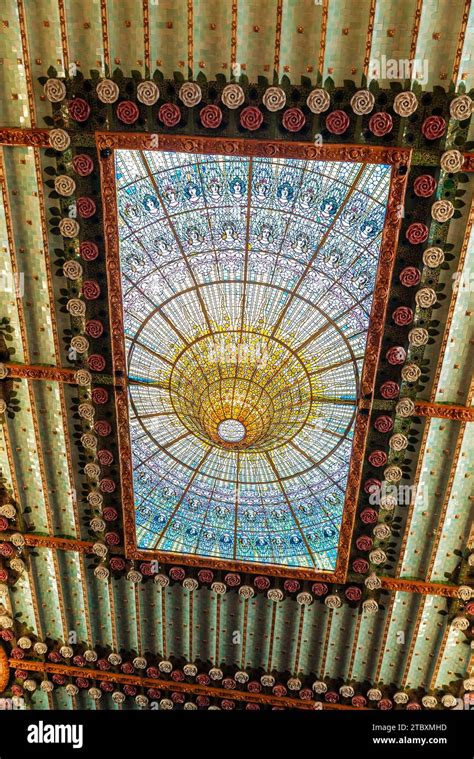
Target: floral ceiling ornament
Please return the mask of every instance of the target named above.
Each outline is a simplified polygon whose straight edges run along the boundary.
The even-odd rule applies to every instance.
[[[137,87],[137,100],[142,104],[146,106],[151,106],[155,104],[158,100],[160,96],[160,91],[158,87],[155,82],[151,81],[144,81],[139,83]]]
[[[214,129],[219,127],[221,123],[223,118],[223,114],[221,109],[218,105],[210,104],[202,108],[200,112],[200,119],[202,124],[205,128]]]
[[[85,99],[78,97],[69,101],[68,108],[70,117],[75,121],[79,123],[83,123],[88,120],[91,112],[90,106]]]
[[[291,132],[297,132],[301,130],[305,125],[306,119],[303,112],[300,108],[294,107],[286,110],[283,115],[282,122],[284,128]]]
[[[392,118],[389,113],[383,112],[378,112],[371,117],[369,121],[369,129],[375,136],[380,137],[384,136],[392,130],[393,126],[393,122]]]
[[[340,135],[344,134],[347,130],[349,126],[350,122],[349,116],[342,110],[335,110],[330,113],[326,118],[326,127],[328,131],[335,135]]]
[[[440,161],[441,167],[443,170],[449,173],[455,173],[460,172],[462,168],[464,163],[464,157],[462,153],[456,149],[451,149],[443,153]]]
[[[127,125],[131,125],[135,123],[138,119],[140,113],[138,108],[134,101],[128,100],[124,100],[119,103],[116,109],[116,114],[118,119],[123,123]]]
[[[420,347],[424,345],[428,342],[429,337],[429,333],[425,328],[419,327],[414,327],[408,334],[408,340],[411,346],[416,347]]]
[[[426,249],[423,253],[423,262],[425,266],[435,269],[436,268],[444,263],[445,257],[444,253],[442,249],[438,247],[431,247]]]
[[[73,195],[76,189],[76,184],[74,180],[70,177],[66,175],[60,175],[55,177],[54,184],[55,191],[60,195],[66,197]]]
[[[102,103],[107,104],[112,104],[116,102],[119,96],[119,87],[113,80],[109,79],[103,79],[97,84],[96,91],[98,98]]]
[[[409,117],[417,110],[418,104],[417,98],[414,92],[410,91],[405,91],[397,94],[394,100],[393,107],[395,113],[401,117]]]
[[[260,128],[263,122],[263,114],[260,109],[254,106],[247,106],[241,111],[240,118],[240,122],[242,126],[250,131],[254,131]]]
[[[436,303],[437,297],[436,292],[431,288],[426,287],[420,289],[415,296],[415,300],[418,306],[423,309],[430,308]]]
[[[233,110],[239,108],[245,101],[245,96],[243,88],[240,85],[233,83],[226,85],[223,90],[221,95],[221,99],[224,105],[228,108]]]
[[[66,88],[64,82],[58,79],[54,78],[49,78],[46,82],[44,86],[44,93],[47,99],[52,103],[56,103],[60,102],[65,99],[66,95]]]
[[[406,364],[402,369],[401,373],[402,379],[406,382],[413,383],[417,381],[421,375],[421,369],[415,364]],[[394,438],[397,436],[393,436]]]
[[[352,96],[350,103],[355,114],[359,116],[369,114],[373,110],[375,103],[375,96],[368,90],[360,90]]]
[[[428,174],[424,174],[416,178],[413,187],[415,194],[419,197],[427,198],[431,196],[435,191],[437,185],[436,180],[432,176]]]
[[[452,218],[455,210],[453,204],[448,200],[442,199],[436,201],[433,205],[431,209],[432,218],[436,221],[441,222],[445,222]]]
[[[59,223],[59,228],[60,234],[64,237],[69,238],[73,238],[78,236],[80,229],[79,223],[75,219],[67,218],[62,218]]]
[[[172,103],[164,103],[159,109],[158,113],[158,117],[164,126],[171,128],[177,126],[181,119],[181,112],[178,106]]]
[[[450,114],[452,118],[461,121],[469,119],[474,109],[474,103],[468,95],[464,94],[454,98],[450,104]]]
[[[397,414],[403,417],[407,417],[412,416],[415,412],[415,404],[411,399],[407,397],[408,398],[403,398],[399,400],[397,404],[395,409]]]
[[[440,116],[433,115],[426,118],[422,124],[421,131],[424,136],[427,140],[432,141],[439,139],[444,135],[446,128],[446,120]]]
[[[285,106],[286,102],[286,94],[284,90],[280,87],[272,86],[267,88],[262,98],[263,105],[271,112],[276,112],[280,110]]]
[[[59,152],[63,152],[70,146],[71,142],[69,134],[65,130],[61,129],[52,129],[49,133],[49,141],[50,147]]]
[[[202,92],[200,87],[197,83],[193,82],[184,82],[180,88],[179,93],[179,97],[185,106],[191,108],[197,105],[201,102],[202,98]]]
[[[330,95],[326,90],[318,88],[319,89],[315,89],[308,95],[306,103],[311,112],[315,114],[320,114],[328,110],[330,106]]]

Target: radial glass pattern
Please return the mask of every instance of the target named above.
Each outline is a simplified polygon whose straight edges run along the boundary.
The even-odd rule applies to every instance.
[[[116,163],[123,301],[128,376],[137,542],[139,547],[230,560],[328,570],[335,569],[359,387],[390,179],[390,166],[138,151],[116,151]]]

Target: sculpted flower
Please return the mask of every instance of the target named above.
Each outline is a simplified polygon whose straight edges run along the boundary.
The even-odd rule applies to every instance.
[[[205,106],[201,109],[200,114],[200,119],[202,124],[205,128],[214,129],[219,127],[222,121],[223,115],[222,111],[219,106],[211,104]]]
[[[99,461],[102,466],[109,466],[113,462],[114,458],[112,453],[107,450],[103,449],[97,452],[97,456]],[[107,521],[111,521],[117,518],[117,514],[116,510],[111,507],[106,508],[108,509],[104,509],[104,517]],[[110,516],[106,516],[107,512]]]
[[[415,112],[418,106],[418,102],[415,93],[408,91],[397,94],[394,100],[393,107],[396,114],[402,117],[409,117]]]
[[[204,569],[205,570],[199,570],[198,574],[198,578],[199,582],[204,583],[211,583],[213,580],[214,576],[212,571]]]
[[[111,531],[112,532],[107,532],[105,535],[105,541],[107,545],[112,546],[118,545],[120,542],[120,538],[117,532]],[[105,529],[105,524],[104,527]]]
[[[431,247],[426,249],[423,253],[423,263],[428,267],[433,269],[443,264],[445,258],[444,253],[442,249],[438,247]]]
[[[284,596],[283,592],[279,589],[270,589],[267,593],[267,597],[271,600],[275,602],[278,602],[283,600]]]
[[[312,595],[310,593],[306,592],[301,592],[297,595],[296,600],[299,605],[309,605],[312,603],[313,599]]]
[[[61,102],[66,96],[66,88],[64,82],[55,78],[51,78],[47,80],[44,86],[44,93],[48,101],[54,103]]]
[[[138,84],[137,89],[137,100],[144,105],[151,106],[155,104],[158,100],[160,96],[160,92],[158,86],[152,81],[145,81]]]
[[[377,431],[382,433],[386,433],[392,430],[393,426],[393,420],[388,415],[382,415],[377,417],[374,423],[374,426]]]
[[[408,417],[413,415],[415,411],[415,405],[413,401],[409,398],[403,398],[399,400],[396,406],[396,413],[400,416],[404,417]]]
[[[356,586],[351,586],[346,589],[345,594],[347,600],[352,602],[356,602],[360,600],[362,596],[362,591]],[[340,694],[343,695],[345,694]]]
[[[352,705],[356,708],[361,708],[365,707],[366,703],[366,698],[360,695],[357,695],[353,697],[351,701]]]
[[[63,272],[64,276],[71,280],[76,280],[81,278],[83,273],[83,269],[80,263],[74,260],[67,260],[63,265]]]
[[[455,209],[453,204],[449,200],[445,200],[441,199],[436,201],[433,205],[431,209],[431,214],[433,219],[441,223],[447,221],[452,218]]]
[[[255,576],[254,583],[255,587],[259,590],[267,590],[270,586],[270,580],[266,577],[261,576],[257,576],[256,578]]]
[[[221,95],[221,99],[223,103],[227,108],[232,109],[236,109],[244,103],[245,99],[245,95],[243,90],[241,86],[234,83],[232,83],[225,86],[223,90]]]
[[[328,593],[328,588],[327,584],[318,582],[313,584],[312,588],[312,592],[315,596],[320,597]]]
[[[116,115],[119,120],[123,123],[127,125],[134,124],[137,120],[139,116],[139,110],[137,106],[134,102],[129,100],[126,100],[119,103],[116,109]]]
[[[400,433],[397,433],[389,438],[389,447],[393,450],[398,452],[405,449],[408,444],[408,440],[406,436]]]
[[[84,472],[87,477],[94,479],[98,478],[100,474],[101,470],[99,465],[93,462],[88,462],[84,467]],[[105,524],[100,520],[101,527],[98,529],[105,529]]]
[[[298,678],[290,678],[287,683],[288,689],[292,691],[296,691],[300,690],[302,686],[302,681]]]
[[[380,391],[383,398],[389,400],[396,398],[399,394],[399,385],[395,382],[390,380],[383,383],[380,388]]]
[[[422,703],[425,708],[430,708],[428,709],[434,708],[436,707],[438,702],[437,701],[436,697],[428,695],[422,698]]]
[[[197,675],[197,671],[198,671],[196,666],[192,664],[188,664],[184,665],[183,670],[184,674],[189,677],[194,677]]]
[[[402,705],[407,704],[409,700],[409,695],[403,692],[398,692],[394,694],[393,699],[395,703]]]
[[[326,90],[318,88],[319,89],[315,89],[309,94],[306,102],[308,107],[312,113],[319,114],[324,112],[328,110],[330,106],[330,95]]]
[[[80,244],[80,254],[83,259],[87,261],[95,260],[98,256],[99,252],[97,245],[93,242],[89,241],[85,241]]]
[[[430,197],[434,192],[436,188],[436,181],[433,176],[427,174],[423,174],[415,179],[413,189],[416,195],[423,198]]]
[[[372,539],[366,535],[362,535],[356,539],[356,545],[357,549],[363,551],[368,551],[372,549],[373,543]]]
[[[80,229],[79,223],[75,219],[67,218],[62,218],[59,223],[59,228],[60,234],[64,237],[69,238],[73,238],[78,236]]]
[[[298,591],[300,587],[300,583],[296,580],[289,579],[291,580],[286,580],[284,583],[284,588],[287,592],[292,593]]]
[[[382,584],[380,578],[373,572],[365,579],[364,583],[366,587],[370,590],[375,590],[380,589]]]
[[[393,320],[397,326],[405,326],[409,324],[413,321],[413,312],[411,308],[405,306],[401,306],[396,308],[392,315]]]
[[[387,461],[387,456],[385,452],[380,450],[374,450],[368,457],[369,462],[372,466],[377,468],[385,465]]]
[[[419,244],[425,242],[428,237],[429,232],[428,227],[424,224],[420,222],[413,222],[408,228],[406,232],[406,237],[408,241],[412,244]]]
[[[133,584],[137,584],[141,582],[142,580],[142,574],[138,571],[134,570],[130,570],[127,574],[127,580]]]
[[[337,703],[339,700],[339,696],[336,692],[332,691],[330,691],[326,693],[324,697],[326,702],[331,703]]]
[[[474,595],[474,591],[471,587],[467,586],[460,586],[457,590],[457,595],[459,599],[465,602],[470,600]]]
[[[250,131],[254,131],[258,129],[262,125],[263,121],[263,115],[259,108],[252,106],[248,106],[243,109],[240,115],[240,122],[242,127]]]
[[[468,95],[464,94],[454,98],[450,104],[450,114],[452,118],[461,121],[469,119],[474,109],[474,103]]]
[[[87,364],[89,368],[94,372],[102,372],[105,368],[105,358],[97,353],[92,353],[87,360]],[[103,421],[105,422],[100,422],[103,432],[98,434],[110,435],[111,429],[109,422]],[[108,432],[105,431],[108,430]]]
[[[401,373],[402,379],[406,382],[412,382],[410,383],[416,382],[419,378],[421,374],[421,369],[415,364],[408,364],[403,367]]]
[[[368,571],[369,567],[369,563],[364,559],[359,558],[359,559],[354,560],[353,564],[352,565],[353,571],[358,574],[364,574]]]
[[[380,549],[372,550],[369,556],[370,562],[376,565],[384,564],[387,558],[385,552]]]
[[[439,139],[444,135],[446,128],[446,120],[440,116],[433,115],[425,119],[421,127],[421,131],[425,138],[431,141]]]
[[[154,578],[154,582],[160,586],[162,588],[163,588],[168,586],[170,582],[169,578],[166,575],[162,574],[156,574]]]
[[[304,127],[306,119],[304,113],[300,108],[294,107],[286,110],[283,115],[282,123],[285,129],[290,132],[295,132],[299,131]]]
[[[392,346],[386,353],[386,358],[388,362],[392,365],[398,365],[404,363],[406,357],[406,353],[405,349],[401,346]]]
[[[54,183],[55,191],[60,195],[66,197],[70,196],[74,193],[76,188],[76,184],[74,180],[70,177],[66,175],[60,175],[55,178]]]
[[[283,89],[276,86],[272,86],[268,87],[263,96],[262,100],[265,107],[271,112],[275,112],[282,109],[286,103],[286,95]]]
[[[85,303],[82,300],[75,298],[69,300],[66,307],[71,316],[76,317],[81,317],[85,315],[86,307]]]
[[[392,130],[393,126],[393,122],[392,118],[389,113],[383,112],[378,112],[371,117],[369,121],[369,128],[372,133],[377,137],[381,137],[387,134]]]
[[[75,98],[69,102],[69,114],[71,118],[79,123],[83,123],[89,118],[90,114],[90,107],[88,103],[82,98]]]
[[[179,567],[172,567],[169,572],[169,575],[172,580],[177,581],[181,581],[184,579],[185,575],[185,571],[183,568]]]
[[[449,173],[455,173],[460,172],[462,168],[464,163],[464,157],[460,150],[452,149],[445,152],[442,156],[440,162],[441,168],[445,171]]]
[[[100,542],[96,542],[95,544],[94,542],[92,549],[94,554],[100,557],[101,558],[105,558],[108,552],[108,548],[104,544]]]
[[[85,330],[87,335],[93,338],[97,338],[102,335],[104,330],[102,322],[95,320],[89,320],[86,324]]]
[[[366,508],[360,512],[360,518],[363,524],[375,524],[377,521],[377,513],[374,509],[370,508]]]
[[[94,508],[100,508],[103,502],[103,496],[99,493],[94,491],[88,494],[87,499],[90,505]]]
[[[380,490],[381,486],[381,482],[377,479],[373,478],[370,478],[365,481],[364,486],[364,493],[371,494],[376,493]]]
[[[16,514],[16,507],[12,504],[8,503],[0,507],[0,514],[8,519],[14,519]],[[15,536],[13,534],[12,539],[15,545],[20,545],[19,543],[14,541]],[[24,542],[20,544],[22,545],[25,543]]]
[[[413,347],[420,347],[424,345],[428,342],[429,336],[428,331],[421,327],[415,327],[409,332],[408,337],[409,344]]]
[[[170,128],[174,127],[178,125],[181,119],[181,112],[178,106],[172,103],[164,103],[159,109],[158,113],[158,117],[164,126]]]
[[[389,710],[393,708],[393,707],[392,703],[390,699],[381,699],[378,703],[378,708],[382,710]]]
[[[86,353],[89,348],[89,342],[86,337],[80,336],[76,336],[71,339],[71,348],[75,350],[78,354]]]
[[[394,465],[387,467],[384,471],[384,477],[387,482],[398,482],[402,477],[403,473],[400,467]]]
[[[377,613],[378,609],[379,609],[378,604],[374,599],[369,599],[365,601],[364,601],[362,605],[363,607],[363,611],[366,613],[371,615]],[[367,694],[370,699],[372,697],[369,695],[370,691]]]
[[[179,97],[185,106],[190,108],[195,106],[200,103],[202,98],[202,94],[200,86],[196,83],[192,82],[185,82],[181,87],[179,91]]]
[[[112,557],[110,560],[110,569],[113,571],[122,571],[125,567],[125,560],[120,557]]]
[[[100,295],[101,291],[99,283],[95,280],[85,280],[83,284],[83,294],[86,300],[93,300],[97,299]]]
[[[327,607],[331,609],[335,609],[340,607],[342,603],[340,598],[336,595],[328,595],[325,599],[324,603]]]
[[[50,147],[60,152],[65,151],[70,145],[70,138],[67,132],[62,129],[52,129],[49,133],[49,141]]]
[[[420,308],[429,308],[433,306],[436,302],[437,298],[436,293],[432,288],[425,287],[420,289],[415,296],[415,300],[417,304]]]
[[[109,104],[115,103],[119,96],[119,88],[116,83],[109,79],[103,79],[97,84],[96,91],[98,98],[102,103]]]
[[[77,199],[77,211],[79,215],[83,218],[90,218],[95,214],[96,210],[96,204],[91,198],[87,197],[81,197]]]
[[[246,585],[244,585],[240,587],[238,592],[240,596],[247,600],[253,597],[255,593],[254,589],[250,586]]]
[[[90,175],[94,168],[94,164],[92,159],[88,155],[84,154],[78,154],[74,156],[72,163],[74,171],[80,176],[84,177]]]
[[[344,111],[340,110],[335,110],[329,114],[326,118],[326,127],[330,133],[337,135],[342,135],[346,131],[350,124],[350,120],[348,116]]]
[[[190,591],[191,592],[195,591],[199,586],[199,585],[198,581],[193,578],[185,578],[182,583],[183,588]]]
[[[108,568],[102,565],[98,565],[94,570],[94,574],[96,578],[102,581],[108,579],[110,573]]]
[[[457,699],[451,694],[447,694],[443,696],[441,700],[442,704],[445,708],[452,708],[457,705]]]
[[[315,681],[312,687],[315,692],[315,693],[322,694],[326,692],[327,692],[327,685],[322,681]]]
[[[115,483],[112,479],[108,478],[104,478],[100,480],[99,486],[101,491],[105,493],[110,493],[114,492],[116,488],[116,484]]]
[[[228,573],[227,575],[226,573],[224,580],[228,587],[236,587],[240,585],[241,580],[240,576],[236,573]]]
[[[375,103],[375,99],[372,93],[368,90],[360,90],[352,96],[350,103],[353,110],[356,115],[366,115],[372,111]]]
[[[92,398],[93,402],[100,405],[105,404],[108,400],[109,396],[108,392],[105,388],[101,387],[96,387],[92,392]]]

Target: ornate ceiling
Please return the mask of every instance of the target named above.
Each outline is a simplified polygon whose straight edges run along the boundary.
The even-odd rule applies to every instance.
[[[452,708],[474,687],[472,651],[474,534],[472,530],[473,356],[472,55],[474,13],[469,0],[365,0],[350,4],[341,0],[173,0],[169,2],[18,0],[2,12],[0,70],[1,271],[0,306],[0,690],[32,708],[275,708]],[[392,59],[412,62],[408,75],[393,82],[385,62]]]

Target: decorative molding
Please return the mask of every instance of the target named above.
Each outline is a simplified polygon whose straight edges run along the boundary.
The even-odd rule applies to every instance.
[[[10,675],[10,666],[8,658],[6,653],[2,645],[0,645],[0,693],[3,693],[7,687],[9,681]]]
[[[403,203],[408,175],[408,171],[400,171],[401,167],[409,168],[411,153],[409,149],[327,144],[317,147],[311,143],[297,142],[292,143],[252,140],[166,135],[151,135],[144,133],[110,133],[98,132],[96,136],[101,158],[100,163],[104,233],[109,303],[110,327],[114,374],[125,378],[127,371],[125,350],[115,182],[114,149],[159,150],[196,153],[253,156],[258,155],[312,160],[351,161],[389,164],[393,166],[385,224],[383,233],[361,384],[363,396],[372,393],[383,333],[384,322],[397,246],[401,215],[399,211]],[[363,464],[369,417],[359,412],[356,419],[353,446],[340,533],[336,570],[331,572],[293,567],[264,565],[190,555],[138,549],[136,538],[132,463],[127,392],[121,387],[115,393],[115,401],[120,457],[120,472],[125,550],[127,558],[167,562],[174,560],[189,566],[203,566],[283,577],[292,577],[330,582],[342,582],[346,580],[354,522]]]
[[[77,384],[75,377],[76,369],[70,368],[24,364],[16,364],[4,361],[4,365],[8,370],[7,378],[12,379],[23,379],[53,381],[69,384]],[[115,385],[120,386],[124,385],[124,378],[119,376],[115,377],[98,373],[94,373],[93,378],[93,384]]]
[[[13,146],[40,147],[44,148],[49,147],[49,129],[5,127],[0,129],[0,145]]]
[[[417,400],[415,403],[415,414],[425,417],[446,419],[455,421],[468,422],[474,422],[474,407],[468,407],[459,405],[447,404]]]
[[[437,583],[432,583],[414,579],[380,577],[382,584],[382,588],[387,590],[407,592],[417,594],[439,596],[449,598],[457,598],[458,586],[454,585],[448,585]]]

